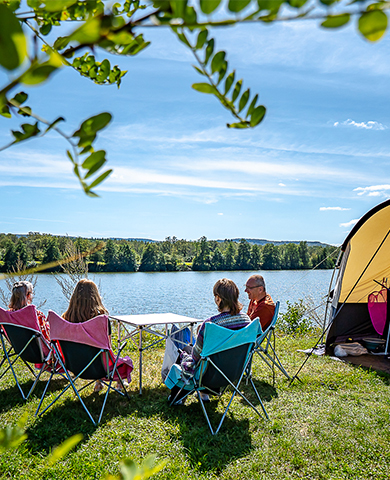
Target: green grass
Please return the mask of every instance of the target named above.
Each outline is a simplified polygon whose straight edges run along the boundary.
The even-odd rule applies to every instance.
[[[290,387],[288,381],[277,371],[274,384],[272,372],[260,359],[256,359],[253,371],[256,385],[263,399],[270,418],[269,422],[259,417],[240,398],[234,401],[220,433],[215,437],[211,436],[200,408],[195,398],[190,398],[185,406],[172,408],[167,405],[168,389],[159,381],[163,350],[155,349],[144,356],[144,395],[139,397],[136,352],[131,352],[135,365],[133,380],[130,386],[130,402],[113,393],[109,397],[102,423],[95,429],[80,404],[71,392],[40,418],[36,419],[33,415],[44,385],[42,381],[28,403],[22,401],[11,376],[1,379],[0,402],[1,426],[13,425],[24,412],[28,412],[27,430],[28,438],[21,446],[0,456],[0,478],[35,479],[100,479],[106,471],[117,476],[119,461],[128,456],[140,463],[148,454],[155,454],[158,460],[168,459],[167,466],[152,478],[161,479],[327,479],[388,479],[390,470],[389,387],[389,376],[332,360],[326,357],[312,357],[300,375],[302,383],[296,382]],[[305,358],[297,349],[312,346],[315,339],[307,336],[302,338],[284,337],[277,339],[277,348],[283,363],[290,373],[294,373]],[[84,437],[77,447],[61,461],[52,467],[44,469],[45,458],[56,445],[79,431]],[[83,394],[86,402],[95,415],[103,398],[103,394],[93,394],[91,388]],[[219,419],[226,396],[218,402],[214,400],[208,405],[213,423]],[[27,371],[22,368],[23,386],[26,390],[32,383]],[[56,380],[51,387],[50,398],[57,393],[64,381]],[[256,404],[248,385],[242,388]]]

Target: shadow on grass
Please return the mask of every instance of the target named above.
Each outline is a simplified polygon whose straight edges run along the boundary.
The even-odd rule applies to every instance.
[[[166,421],[178,426],[179,434],[174,436],[173,441],[179,440],[183,445],[192,467],[200,471],[212,471],[216,473],[220,472],[229,464],[247,455],[253,448],[250,430],[255,422],[266,422],[265,416],[259,417],[247,403],[239,396],[235,397],[219,432],[216,436],[212,436],[200,405],[195,395],[190,396],[184,406],[169,406],[167,399],[169,391],[165,386],[160,387],[144,390],[144,395],[138,399],[136,413],[138,417],[148,418],[157,414]],[[221,398],[211,397],[211,402],[205,405],[214,431],[218,425],[230,398],[231,392],[226,392]],[[264,382],[254,382],[265,405],[277,395],[276,390],[270,385]],[[251,385],[244,385],[241,389],[258,410],[263,413]]]

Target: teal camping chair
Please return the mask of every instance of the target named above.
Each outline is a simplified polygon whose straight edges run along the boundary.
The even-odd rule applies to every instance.
[[[259,321],[255,320],[247,326],[239,330],[233,330],[210,323],[205,323],[204,341],[200,359],[196,367],[194,375],[189,377],[182,371],[181,366],[176,364],[172,366],[165,380],[166,386],[171,389],[178,386],[179,390],[171,402],[171,406],[178,403],[192,393],[196,392],[198,398],[210,429],[213,436],[219,432],[230,406],[236,394],[242,397],[254,410],[260,416],[259,411],[240,390],[240,384],[251,360],[259,329]],[[227,406],[215,431],[213,429],[203,401],[199,392],[221,396],[229,386],[233,390]],[[251,378],[248,378],[258,399],[267,420],[268,416],[259,394]]]
[[[278,317],[280,302],[278,301],[275,306],[275,311],[271,323],[262,334],[258,336],[255,347],[254,352],[258,354],[262,359],[272,370],[275,365],[290,381],[290,377],[285,369],[282,364],[276,353],[275,344],[275,332],[274,334],[275,327]]]

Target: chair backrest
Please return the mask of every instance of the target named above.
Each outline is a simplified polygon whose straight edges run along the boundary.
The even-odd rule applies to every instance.
[[[235,382],[241,375],[247,363],[248,357],[256,340],[257,334],[259,330],[259,321],[257,318],[247,326],[239,330],[233,330],[210,323],[205,323],[204,342],[201,355],[203,359],[210,359],[201,361],[199,376],[201,385],[213,389],[224,387],[229,384],[227,377],[231,382]],[[218,369],[222,371],[224,375],[219,372]]]
[[[278,318],[280,303],[278,300],[275,305],[274,315],[270,324],[262,333],[258,335],[256,342],[256,347],[260,346],[260,345],[264,340],[267,337],[269,337],[270,332],[274,329]]]
[[[13,311],[8,311],[0,308],[0,323],[4,331],[16,354],[20,355],[23,360],[30,363],[42,363],[49,353],[49,348],[43,340],[39,325],[35,305],[29,305],[19,310]]]
[[[100,315],[82,323],[72,323],[67,321],[52,311],[49,311],[48,320],[50,324],[51,332],[51,340],[59,346],[66,369],[77,375],[85,369],[79,378],[90,379],[99,379],[107,376],[107,359],[110,360],[110,354],[106,359],[106,352],[111,353],[111,347],[108,332],[108,316],[104,315]],[[87,369],[84,368],[89,365]]]

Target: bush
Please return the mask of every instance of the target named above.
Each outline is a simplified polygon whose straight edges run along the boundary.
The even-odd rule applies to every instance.
[[[287,312],[279,314],[278,328],[283,334],[302,335],[311,332],[315,329],[310,319],[305,316],[307,309],[302,299],[301,299],[296,302],[291,302],[287,300]]]

